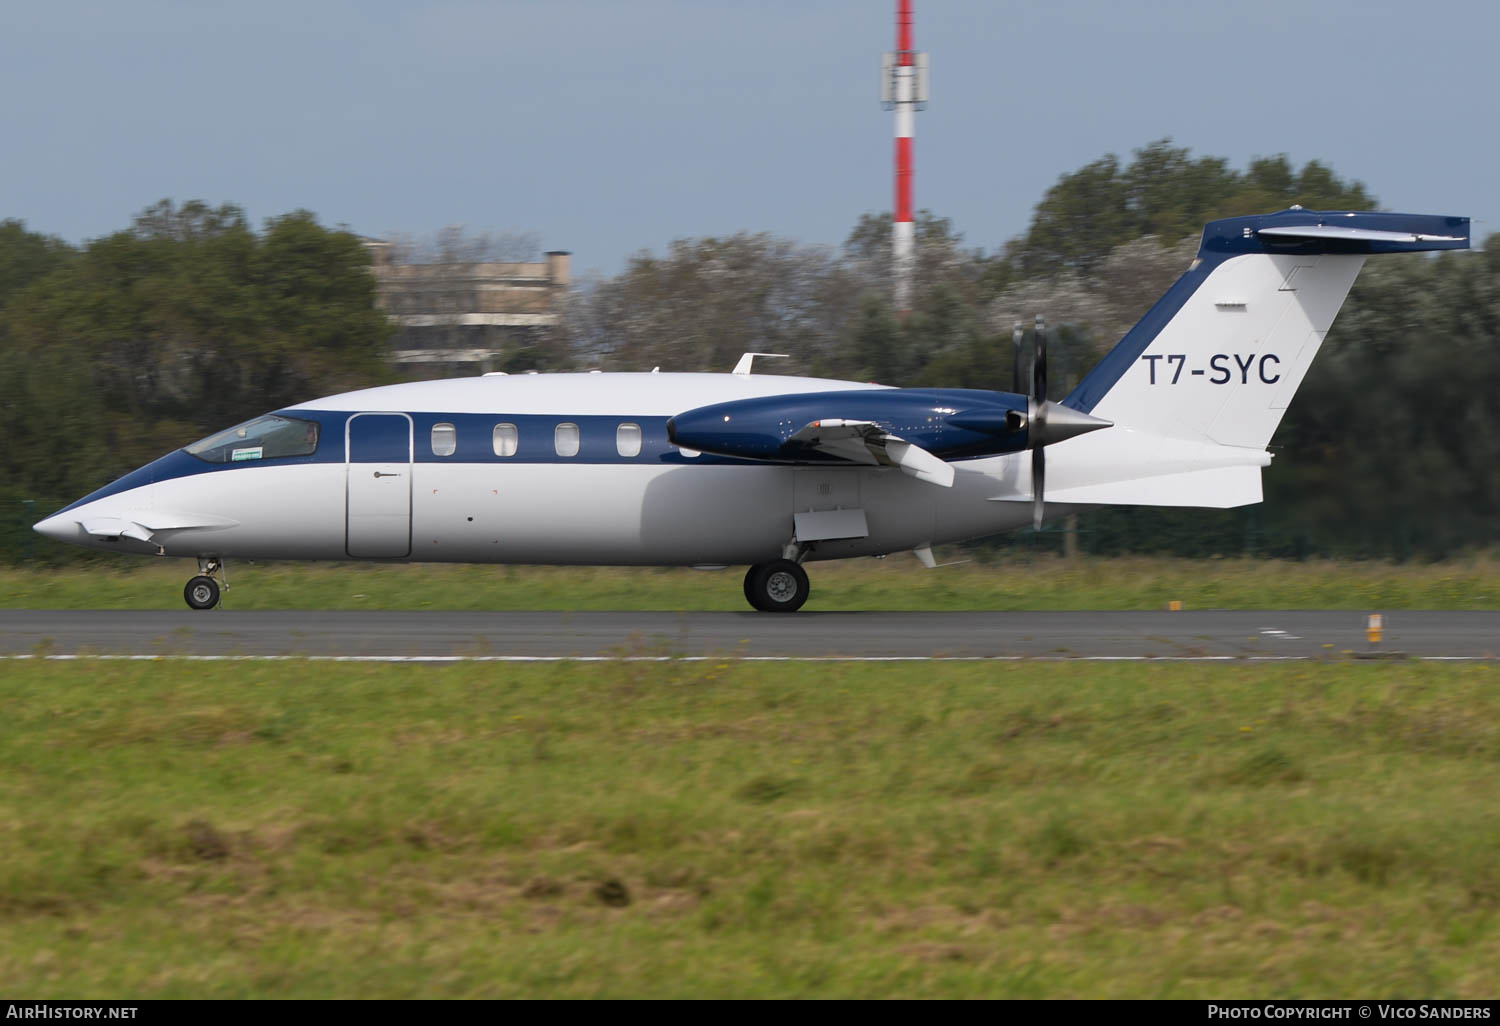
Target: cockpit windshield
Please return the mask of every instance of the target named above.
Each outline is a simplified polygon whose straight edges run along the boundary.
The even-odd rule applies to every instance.
[[[317,449],[319,434],[319,423],[272,415],[267,415],[210,436],[187,447],[186,452],[207,462],[217,464],[282,458],[309,455]]]

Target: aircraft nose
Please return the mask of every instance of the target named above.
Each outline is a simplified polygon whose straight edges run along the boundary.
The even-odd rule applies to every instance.
[[[77,536],[78,525],[75,520],[59,515],[53,515],[33,525],[33,530],[46,537],[61,541],[73,540]]]

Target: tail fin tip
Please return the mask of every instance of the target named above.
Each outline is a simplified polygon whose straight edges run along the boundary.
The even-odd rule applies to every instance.
[[[1198,255],[1188,270],[1063,402],[1065,406],[1159,436],[1225,445],[1265,447],[1366,258],[1375,254],[1465,249],[1470,246],[1470,218],[1383,212],[1317,211],[1294,207],[1277,213],[1219,220],[1206,225]]]

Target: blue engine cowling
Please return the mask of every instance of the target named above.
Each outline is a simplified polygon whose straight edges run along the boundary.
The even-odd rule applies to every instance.
[[[794,434],[815,421],[835,419],[866,421],[945,460],[992,456],[1028,448],[1028,398],[1017,394],[965,389],[875,389],[774,395],[715,404],[680,413],[667,422],[668,437],[676,446],[727,456],[770,461],[841,462],[791,439]]]

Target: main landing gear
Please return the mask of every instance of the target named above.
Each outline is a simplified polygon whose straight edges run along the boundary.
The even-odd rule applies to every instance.
[[[765,612],[793,612],[801,608],[808,598],[810,587],[807,574],[796,561],[784,558],[767,563],[750,566],[744,580],[744,595],[755,609]]]
[[[222,590],[228,590],[227,577],[222,561],[216,558],[200,557],[198,561],[200,573],[189,580],[184,589],[184,597],[188,606],[197,610],[207,610],[218,606],[221,600],[221,585],[212,575],[219,574],[223,581]]]

